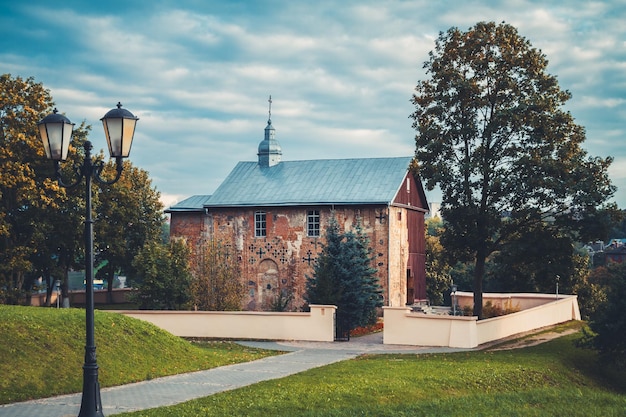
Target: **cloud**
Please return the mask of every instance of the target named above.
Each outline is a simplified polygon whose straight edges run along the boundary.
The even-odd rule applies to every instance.
[[[193,194],[211,194],[238,160],[254,160],[268,115],[268,95],[273,96],[272,119],[286,159],[338,158],[412,155],[415,135],[408,117],[413,109],[409,100],[417,81],[427,77],[422,67],[439,33],[453,26],[465,30],[479,21],[505,21],[517,27],[520,34],[545,53],[549,61],[548,72],[557,76],[561,86],[574,94],[566,107],[587,131],[586,149],[593,155],[617,157],[610,172],[622,190],[626,190],[623,167],[625,151],[623,121],[626,117],[626,46],[625,5],[619,1],[469,0],[462,2],[360,0],[301,2],[275,0],[208,2],[185,0],[138,0],[130,6],[120,0],[88,3],[72,0],[53,6],[43,0],[31,0],[28,4],[16,2],[0,6],[0,61],[3,71],[26,77],[32,75],[50,89],[58,107],[76,123],[84,120],[93,125],[94,144],[104,141],[99,119],[119,101],[140,118],[130,160],[149,171],[162,195],[180,199]],[[618,192],[619,205],[626,206],[626,194]]]

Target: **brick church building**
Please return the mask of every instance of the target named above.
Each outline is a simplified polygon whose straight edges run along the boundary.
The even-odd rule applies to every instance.
[[[193,257],[207,240],[218,239],[234,248],[241,264],[242,279],[246,286],[246,296],[242,308],[248,310],[267,310],[282,290],[294,295],[291,308],[295,310],[303,306],[306,276],[312,276],[314,263],[322,247],[324,231],[333,212],[342,231],[352,230],[359,219],[374,252],[377,275],[383,290],[384,306],[402,306],[426,298],[425,275],[425,234],[424,217],[429,208],[421,182],[408,170],[413,157],[403,157],[282,161],[282,150],[276,138],[270,115],[264,137],[258,147],[258,161],[239,162],[213,194],[192,196],[166,209],[170,216],[170,238],[183,238],[191,245]]]

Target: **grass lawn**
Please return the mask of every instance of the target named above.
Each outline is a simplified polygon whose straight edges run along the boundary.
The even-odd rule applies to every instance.
[[[523,416],[626,416],[626,374],[599,364],[595,352],[574,347],[580,332],[535,346],[503,351],[481,351],[447,354],[368,355],[308,371],[285,378],[264,382],[174,406],[117,415],[129,417],[264,416]],[[84,339],[84,310],[5,306],[0,306],[0,403],[81,391]],[[225,342],[195,344],[171,335],[148,323],[112,313],[97,311],[95,316],[100,380],[103,387],[256,359],[276,353],[251,349]]]
[[[576,348],[574,342],[581,334],[573,334],[536,346],[506,351],[480,351],[464,353],[416,355],[370,355],[312,370],[278,380],[268,381],[174,406],[117,415],[127,417],[266,416],[464,416],[585,416],[626,416],[626,377],[623,373],[610,375],[598,363],[594,352]]]
[[[82,368],[84,361],[85,329],[85,311],[80,309],[61,309],[40,307],[0,306],[0,404],[82,391]],[[228,342],[191,343],[168,333],[149,323],[114,313],[95,311],[95,331],[100,383],[102,387],[119,385],[169,375],[206,369],[229,364],[248,361],[280,353],[247,348]]]

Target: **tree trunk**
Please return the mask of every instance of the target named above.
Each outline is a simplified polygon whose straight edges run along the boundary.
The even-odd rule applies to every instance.
[[[46,270],[43,273],[46,285],[46,295],[45,304],[43,304],[47,307],[51,307],[51,296],[53,291],[53,287],[50,272]]]
[[[69,282],[68,273],[69,269],[67,266],[65,269],[64,277],[62,280],[61,290],[62,302],[62,308],[69,308],[70,306],[69,286]]]
[[[107,284],[107,295],[106,300],[107,304],[113,304],[113,296],[112,292],[114,280],[114,276],[113,272],[109,272],[111,273],[107,273],[107,278],[106,276]]]
[[[473,315],[478,317],[480,321],[483,317],[483,280],[485,269],[486,256],[484,253],[484,251],[479,249],[476,254],[475,262],[473,294],[474,302]]]

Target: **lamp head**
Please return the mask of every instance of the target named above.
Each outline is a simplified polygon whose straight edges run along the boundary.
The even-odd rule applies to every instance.
[[[121,103],[118,102],[117,107],[107,112],[101,120],[102,121],[110,154],[111,157],[122,158],[128,157],[131,149],[136,123],[139,119],[133,115],[130,111],[123,109]]]
[[[43,118],[38,124],[40,134],[44,147],[47,158],[57,161],[63,161],[67,159],[70,141],[74,124],[68,118],[61,114],[58,114],[56,107],[51,114]]]

